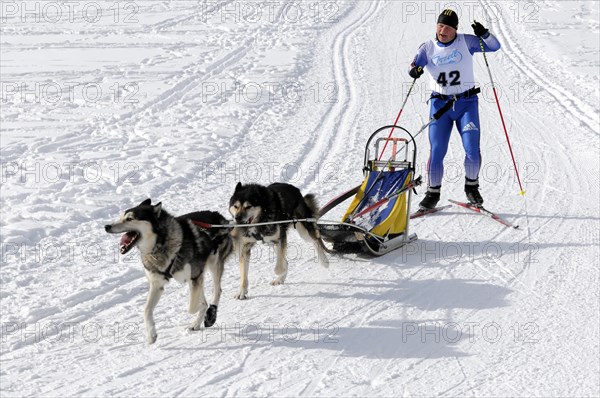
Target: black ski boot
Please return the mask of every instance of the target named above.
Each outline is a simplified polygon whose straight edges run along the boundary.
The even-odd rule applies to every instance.
[[[440,199],[440,194],[441,186],[439,187],[429,187],[427,191],[423,200],[419,204],[420,210],[430,210],[435,208]]]
[[[465,186],[465,192],[469,203],[478,206],[482,206],[484,201],[482,197],[479,192],[479,187],[478,180],[472,180],[466,179]]]

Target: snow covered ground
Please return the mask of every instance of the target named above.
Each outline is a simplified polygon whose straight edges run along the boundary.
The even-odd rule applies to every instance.
[[[595,1],[330,1],[80,1],[4,1],[0,2],[2,227],[0,388],[3,396],[579,396],[600,396],[600,252],[599,3]],[[362,256],[331,257],[327,271],[316,263],[311,246],[292,234],[287,283],[272,287],[273,250],[260,246],[251,262],[249,300],[236,301],[239,269],[234,258],[227,263],[218,321],[212,330],[188,333],[187,287],[171,281],[156,311],[158,341],[151,347],[144,342],[142,310],[148,287],[137,252],[120,257],[117,238],[102,229],[123,210],[150,197],[175,215],[202,208],[225,212],[235,183],[287,181],[316,194],[322,204],[360,181],[364,141],[373,130],[394,120],[410,83],[406,70],[420,43],[433,36],[437,14],[449,4],[461,17],[460,31],[471,33],[468,20],[478,19],[496,34],[504,49],[489,56],[526,194],[521,198],[482,56],[476,57],[476,74],[483,91],[480,102],[482,125],[482,192],[487,206],[521,227],[510,231],[486,218],[454,208],[411,224],[420,240],[406,248],[375,259]],[[446,162],[443,198],[462,199],[462,146],[454,135]],[[427,88],[423,78],[410,98],[399,123],[414,132],[427,120]],[[419,172],[423,173],[429,150],[425,133],[419,137]]]

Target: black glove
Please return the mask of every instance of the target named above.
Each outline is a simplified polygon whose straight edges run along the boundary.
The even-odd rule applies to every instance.
[[[424,73],[423,68],[420,66],[414,66],[409,72],[409,74],[412,78],[417,79]]]
[[[487,30],[483,25],[476,21],[473,21],[475,22],[471,25],[473,29],[475,35],[479,37],[485,36],[488,32],[488,28]]]

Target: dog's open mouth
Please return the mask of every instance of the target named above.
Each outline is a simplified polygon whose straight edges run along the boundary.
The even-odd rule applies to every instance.
[[[128,232],[122,235],[120,241],[120,252],[121,254],[125,254],[132,249],[139,238],[140,234],[136,232],[132,231],[133,232]]]
[[[243,225],[252,224],[254,217],[248,217],[248,218],[244,220],[245,219],[235,219],[235,223],[239,225]]]

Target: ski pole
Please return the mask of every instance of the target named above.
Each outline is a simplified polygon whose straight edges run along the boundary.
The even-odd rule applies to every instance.
[[[416,83],[417,79],[415,78],[412,83],[405,98],[403,103],[394,123],[393,122],[394,127],[397,123],[401,115],[409,97],[412,90]],[[389,141],[387,139],[386,141],[378,159],[379,161],[382,158],[386,148]],[[394,131],[394,128],[392,128],[387,138],[390,139]]]
[[[491,73],[491,69],[488,62],[482,38],[480,36],[479,40],[485,63],[488,72],[497,106],[502,124],[511,156],[513,164],[517,178],[520,190],[520,195],[523,196],[525,195],[525,191],[523,189],[517,167],[514,155],[508,134],[503,115],[499,101],[493,78]]]

